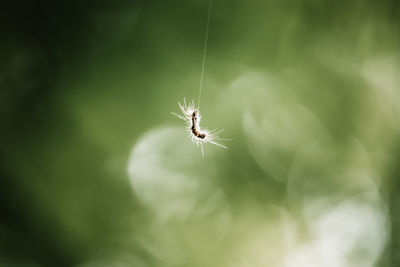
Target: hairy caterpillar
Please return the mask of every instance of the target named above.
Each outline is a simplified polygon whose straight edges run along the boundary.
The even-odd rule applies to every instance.
[[[215,131],[217,130],[202,130],[200,127],[200,120],[201,118],[199,110],[195,106],[193,101],[187,105],[185,98],[183,105],[180,103],[178,103],[180,109],[183,115],[180,115],[172,112],[172,114],[185,121],[187,125],[186,129],[188,133],[192,140],[192,142],[201,147],[202,155],[204,155],[204,151],[203,146],[204,143],[210,143],[218,146],[224,148],[228,148],[221,144],[216,142],[216,140],[227,140],[225,139],[220,139],[219,134],[224,130]]]

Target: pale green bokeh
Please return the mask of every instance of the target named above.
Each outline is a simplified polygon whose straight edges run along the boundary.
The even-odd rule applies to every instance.
[[[6,146],[6,163],[16,182],[33,200],[23,204],[33,225],[48,235],[70,259],[72,265],[77,267],[112,266],[213,266],[218,267],[311,266],[395,266],[400,263],[394,255],[399,242],[396,206],[398,149],[400,124],[400,79],[399,22],[391,3],[355,1],[214,1],[209,38],[205,82],[201,101],[202,127],[223,129],[228,151],[206,144],[204,156],[185,134],[184,123],[169,113],[178,111],[178,101],[197,98],[208,1],[188,1],[156,1],[88,12],[87,49],[78,53],[75,58],[63,58],[57,78],[51,85],[50,103],[54,114],[46,114],[37,131],[19,141],[17,148]],[[40,64],[40,50],[23,46],[15,52],[20,59],[11,67],[16,76],[24,76],[24,66]],[[31,258],[28,253],[20,258],[28,266],[48,266]],[[5,255],[4,263],[16,262]]]

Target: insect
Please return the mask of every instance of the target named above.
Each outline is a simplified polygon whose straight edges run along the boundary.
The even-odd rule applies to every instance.
[[[219,138],[219,134],[224,130],[206,130],[208,129],[202,130],[200,127],[200,122],[201,118],[199,110],[195,106],[193,101],[187,104],[185,98],[183,105],[180,103],[178,103],[180,109],[183,115],[177,114],[172,111],[172,114],[185,121],[187,125],[186,129],[188,133],[192,140],[192,142],[201,147],[202,155],[204,155],[204,151],[203,144],[206,143],[210,143],[223,148],[227,149],[226,146],[216,142],[216,140],[228,140],[226,139]]]

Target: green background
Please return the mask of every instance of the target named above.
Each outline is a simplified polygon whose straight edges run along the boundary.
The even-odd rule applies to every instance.
[[[204,85],[201,102],[202,127],[224,129],[226,150],[206,144],[204,157],[186,135],[183,122],[169,113],[178,111],[178,101],[197,99],[207,16],[208,1],[198,0],[176,1],[20,1],[0,7],[0,175],[0,266],[144,266],[209,266],[226,267],[291,266],[398,266],[400,262],[399,166],[400,148],[400,9],[399,1],[214,0],[211,19]]]

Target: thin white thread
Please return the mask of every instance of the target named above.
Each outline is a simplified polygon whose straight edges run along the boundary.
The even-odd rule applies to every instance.
[[[223,130],[218,131],[214,130],[200,129],[200,120],[201,118],[199,109],[200,109],[201,96],[203,85],[205,69],[205,63],[207,51],[209,31],[211,15],[213,0],[209,1],[208,15],[207,20],[205,37],[203,54],[201,71],[200,80],[200,84],[198,100],[198,108],[195,107],[194,100],[187,104],[185,98],[183,104],[178,103],[180,109],[182,113],[182,115],[172,112],[171,113],[186,122],[186,127],[188,134],[196,145],[200,146],[203,157],[204,155],[204,151],[203,144],[208,143],[227,149],[225,145],[219,143],[219,141],[226,140],[232,140],[230,139],[224,139],[219,137],[219,135]]]
[[[207,51],[208,39],[210,22],[212,6],[213,0],[210,0],[209,5],[207,22],[206,29],[205,40],[203,54],[202,64],[200,80],[200,84],[198,102],[198,108],[200,108],[201,95],[203,84],[204,77],[205,63],[206,55]]]

